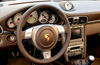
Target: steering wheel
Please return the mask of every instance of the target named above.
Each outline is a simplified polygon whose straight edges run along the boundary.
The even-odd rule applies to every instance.
[[[56,6],[45,4],[41,5],[36,5],[27,10],[23,15],[20,22],[19,21],[19,25],[17,27],[17,43],[19,48],[21,52],[26,58],[35,63],[37,63],[41,64],[48,63],[52,62],[60,58],[64,53],[68,47],[71,35],[71,31],[69,22],[67,16],[65,16],[65,15],[60,9],[55,7]],[[47,8],[55,11],[64,22],[65,20],[65,24],[64,25],[48,24],[43,24],[31,27],[32,28],[27,29],[24,31],[22,31],[22,29],[24,26],[27,20],[29,15],[34,11],[39,10],[37,9],[41,9],[42,8]],[[32,56],[26,51],[22,42],[23,39],[30,39],[30,37],[33,43],[31,44],[33,45],[39,50],[42,52],[44,58],[43,59],[39,59]],[[56,46],[59,36],[59,34],[61,34],[64,41],[65,38],[65,41],[61,49],[57,54],[52,57],[51,55],[52,53],[51,54],[51,49],[52,49]],[[67,34],[66,36],[64,35]]]

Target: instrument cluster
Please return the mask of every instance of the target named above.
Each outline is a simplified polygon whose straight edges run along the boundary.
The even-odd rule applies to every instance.
[[[57,23],[58,19],[59,21],[59,16],[57,16],[57,14],[49,10],[43,10],[39,9],[41,10],[34,11],[29,15],[27,20],[26,23],[27,26],[39,24],[53,24]],[[12,29],[16,29],[17,26],[20,21],[22,16],[24,13],[25,12],[20,12],[11,17],[6,21],[6,24],[7,28]]]
[[[7,47],[8,45],[8,47],[12,46],[10,47],[15,46],[16,46],[16,30],[17,26],[19,23],[21,19],[21,18],[25,12],[27,10],[23,10],[23,11],[18,12],[14,14],[10,14],[12,15],[8,18],[7,17],[4,23],[3,21],[0,25],[0,48],[3,47]],[[58,22],[61,20],[59,16],[58,17],[57,13],[48,9],[40,9],[35,11],[33,11],[28,17],[27,15],[27,20],[25,26],[23,27],[23,31],[24,30],[30,27],[42,24],[58,24],[56,23],[60,24],[62,24]],[[5,43],[7,44],[4,44]]]

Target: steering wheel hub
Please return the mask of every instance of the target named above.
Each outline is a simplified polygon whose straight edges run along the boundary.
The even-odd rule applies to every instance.
[[[57,42],[58,38],[58,31],[52,27],[50,26],[44,26],[40,28],[39,28],[36,33],[35,36],[35,40],[32,40],[36,42],[34,42],[36,47],[40,50],[49,50],[55,46]]]

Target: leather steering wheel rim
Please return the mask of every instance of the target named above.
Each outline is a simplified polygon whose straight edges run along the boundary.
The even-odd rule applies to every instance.
[[[56,60],[62,56],[68,47],[70,41],[71,33],[70,24],[69,24],[67,16],[65,16],[65,14],[59,9],[54,6],[46,4],[41,4],[43,5],[36,5],[27,10],[23,15],[20,21],[18,26],[17,27],[17,42],[20,52],[21,50],[22,55],[24,55],[24,57],[25,57],[31,61],[37,63],[41,64],[48,63],[52,62]],[[62,48],[55,56],[50,58],[51,59],[41,59],[43,60],[39,59],[38,59],[30,55],[25,49],[23,43],[22,45],[22,41],[24,37],[25,32],[24,34],[22,31],[22,29],[28,18],[28,15],[32,13],[32,12],[37,10],[42,8],[47,8],[55,10],[57,13],[57,15],[58,13],[62,20],[63,19],[64,20],[66,25],[67,31],[67,37],[65,38],[67,38]]]

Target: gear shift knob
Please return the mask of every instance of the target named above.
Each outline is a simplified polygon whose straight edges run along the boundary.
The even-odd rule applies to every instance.
[[[89,64],[87,65],[91,65],[95,60],[95,57],[92,55],[91,54],[88,58],[88,59]]]

